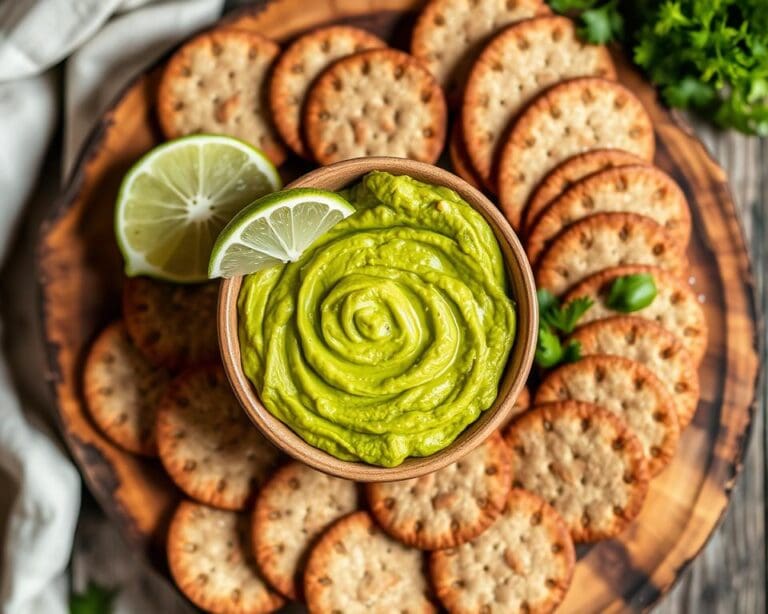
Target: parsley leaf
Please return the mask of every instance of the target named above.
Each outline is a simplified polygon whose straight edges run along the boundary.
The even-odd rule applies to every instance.
[[[111,614],[114,600],[118,592],[113,589],[108,589],[93,582],[89,581],[87,588],[83,593],[75,593],[71,595],[69,604],[70,614]]]
[[[632,52],[635,63],[642,68],[659,88],[663,100],[670,106],[697,111],[723,128],[734,128],[746,133],[768,136],[768,8],[765,0],[549,0],[554,11],[574,16],[578,21],[580,34],[587,42],[604,43],[619,39]]]
[[[565,333],[571,333],[575,327],[578,321],[593,304],[593,300],[588,297],[580,297],[572,301],[561,307],[554,305],[549,306],[540,316],[548,326]]]
[[[568,363],[575,362],[581,359],[581,342],[574,340],[570,340],[564,349],[563,354],[562,362]]]
[[[563,349],[560,341],[557,335],[547,328],[540,326],[538,333],[537,349],[535,355],[535,360],[538,365],[543,368],[550,368],[560,363],[563,358]]]

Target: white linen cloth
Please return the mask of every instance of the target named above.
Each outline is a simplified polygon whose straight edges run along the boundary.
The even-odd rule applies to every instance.
[[[0,4],[0,268],[5,260],[18,220],[35,185],[60,112],[64,131],[63,180],[70,171],[78,150],[97,117],[132,76],[182,38],[208,24],[220,14],[224,0],[8,0]],[[0,538],[0,611],[4,614],[63,614],[68,612],[68,585],[63,573],[69,561],[80,504],[80,477],[66,454],[31,406],[24,407],[15,391],[4,360],[0,356],[0,530],[5,520],[5,532]],[[66,60],[60,89],[56,64]],[[60,181],[59,177],[44,177],[45,181]]]

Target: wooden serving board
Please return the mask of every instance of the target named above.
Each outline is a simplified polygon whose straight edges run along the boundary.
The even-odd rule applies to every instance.
[[[692,425],[686,430],[673,463],[653,483],[641,515],[620,538],[580,549],[574,580],[561,611],[579,613],[646,609],[667,592],[705,543],[722,518],[742,462],[752,422],[758,358],[755,348],[757,328],[749,261],[725,175],[694,136],[658,102],[655,90],[618,57],[620,79],[642,99],[654,120],[658,147],[656,163],[680,183],[693,209],[694,233],[689,252],[694,286],[702,298],[710,330],[709,348],[701,367],[701,400]],[[125,453],[102,437],[88,418],[82,397],[81,370],[87,347],[102,326],[118,316],[122,262],[112,234],[112,211],[120,179],[133,162],[161,139],[153,111],[158,68],[137,77],[98,124],[84,147],[72,182],[52,210],[44,226],[39,249],[39,276],[49,368],[64,436],[92,492],[129,541],[144,550],[158,569],[167,571],[163,544],[167,519],[179,495],[156,461],[143,460]],[[412,0],[278,0],[262,2],[224,20],[284,42],[307,29],[335,22],[351,23],[371,30],[397,46],[405,49],[419,2]],[[289,178],[309,169],[300,163],[282,169]]]

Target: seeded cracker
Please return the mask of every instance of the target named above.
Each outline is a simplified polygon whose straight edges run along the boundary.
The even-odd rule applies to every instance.
[[[430,573],[437,595],[452,614],[552,612],[563,599],[571,582],[575,563],[574,545],[564,521],[555,510],[536,495],[521,489],[513,489],[507,498],[505,511],[488,530],[472,541],[458,547],[432,552],[430,560]]]
[[[173,380],[159,405],[157,427],[158,449],[163,466],[176,484],[191,497],[205,504],[224,509],[240,510],[253,501],[256,490],[272,471],[278,459],[278,453],[248,419],[231,391],[223,369],[219,366],[198,368],[186,371]]]
[[[632,432],[637,436],[641,444],[651,475],[656,475],[669,463],[675,452],[679,437],[679,428],[674,400],[659,379],[647,368],[640,363],[619,356],[593,355],[559,367],[547,374],[537,390],[535,404],[571,400],[591,403],[602,407],[623,418]]]
[[[282,138],[295,153],[306,158],[311,156],[304,143],[301,128],[301,116],[307,93],[311,84],[322,71],[335,61],[350,54],[369,49],[387,47],[386,43],[376,36],[364,30],[349,26],[331,26],[313,30],[294,41],[281,55],[275,65],[269,88],[270,107],[276,127]]]
[[[675,336],[657,324],[638,317],[623,316],[596,321],[581,327],[575,331],[571,338],[581,343],[582,355],[605,354],[622,356],[640,362],[650,369],[663,383],[675,401],[680,429],[684,429],[690,422],[696,410],[699,396],[699,380],[695,365],[690,355]]]
[[[628,165],[642,164],[643,160],[632,154],[618,149],[597,149],[570,157],[552,170],[539,184],[531,197],[525,210],[524,223],[524,229],[529,229],[533,226],[540,213],[557,197],[563,193],[575,183],[595,173],[612,168]]]
[[[388,614],[392,612],[407,612],[411,614],[430,614],[437,611],[428,596],[429,588],[424,573],[424,561],[421,551],[410,548],[390,538],[377,527],[368,513],[359,511],[342,518],[323,534],[309,556],[304,579],[304,590],[309,611],[313,614],[330,614],[340,612],[347,614]]]
[[[513,120],[526,104],[549,87],[566,79],[587,76],[596,76],[615,79],[615,69],[606,47],[584,44],[577,35],[572,19],[558,16],[545,16],[516,23],[495,36],[482,52],[473,66],[467,82],[461,113],[462,132],[472,164],[487,185],[495,191],[495,164],[499,147]]]
[[[667,174],[654,167],[646,165],[633,165],[602,171],[578,182],[556,199],[541,213],[536,223],[527,233],[526,250],[530,261],[534,263],[560,232],[575,222],[587,216],[602,212],[622,212],[635,213],[649,217],[662,225],[672,238],[682,246],[688,246],[691,230],[691,217],[687,202],[681,189]]]
[[[579,296],[589,296],[595,302],[579,321],[581,325],[597,320],[620,315],[605,304],[612,283],[619,277],[636,274],[648,274],[653,277],[657,290],[657,296],[649,306],[634,312],[630,315],[654,321],[675,335],[689,352],[696,365],[700,363],[707,349],[708,328],[704,312],[696,294],[687,281],[656,267],[642,266],[624,266],[604,270],[589,277],[572,289],[565,297],[565,303]]]
[[[357,509],[358,505],[358,490],[354,482],[327,475],[298,462],[292,462],[276,472],[260,490],[252,518],[252,536],[253,548],[259,568],[270,583],[284,595],[294,600],[299,598],[305,560],[310,548],[323,531],[333,522]]]
[[[132,343],[122,322],[115,322],[103,330],[91,348],[84,369],[84,394],[91,417],[102,432],[112,441],[132,453],[150,456],[158,455],[155,435],[155,425],[157,404],[170,377],[165,370],[156,368],[149,364]]]
[[[575,542],[591,542],[616,536],[636,517],[642,506],[648,488],[648,473],[640,442],[619,417],[607,410],[594,405],[572,401],[564,401],[534,407],[511,423],[505,438],[512,450],[514,487],[528,490],[540,496],[561,514]]]
[[[367,493],[371,512],[382,527],[395,538],[410,546],[429,550],[456,546],[472,539],[485,530],[502,511],[511,485],[509,452],[500,435],[495,434],[483,444],[458,461],[433,473],[417,478],[393,482],[367,484]]]
[[[168,560],[171,573],[179,589],[197,606],[209,612],[224,614],[257,614],[275,611],[284,604],[284,600],[269,589],[259,573],[252,555],[248,541],[248,517],[244,514],[218,510],[189,501],[183,501],[179,506],[170,525],[167,542]]]
[[[536,270],[537,287],[546,288],[558,296],[587,277],[605,268],[628,264],[653,265],[670,271],[674,275],[682,276],[687,268],[687,260],[683,251],[685,247],[671,237],[664,228],[650,218],[631,213],[601,213],[583,219],[575,223],[558,236],[540,258]]]
[[[219,354],[216,327],[216,313],[218,293],[218,283],[209,283],[198,285],[181,285],[162,282],[143,277],[126,278],[123,288],[123,314],[126,328],[132,341],[152,364],[173,370],[218,360]]]
[[[472,63],[486,42],[496,33],[509,24],[538,15],[550,14],[549,7],[541,0],[433,0],[428,2],[420,14],[413,31],[411,46],[411,54],[421,61],[439,81],[451,101],[458,101]]]
[[[409,158],[433,164],[441,153],[445,140],[447,110],[442,91],[432,75],[416,60],[405,53],[391,49],[379,49],[366,51],[345,57],[332,65],[320,76],[310,90],[305,110],[304,121],[307,142],[314,158],[323,165],[347,159],[368,156],[392,156]]]
[[[532,103],[515,121],[509,136],[500,152],[498,185],[501,208],[514,227],[519,228],[524,209],[534,189],[549,172],[571,156],[595,149],[615,148],[625,150],[647,161],[652,160],[655,147],[652,123],[641,103],[629,90],[615,82],[597,78],[581,78],[564,82],[549,89]]]
[[[454,172],[472,186],[477,189],[482,189],[482,180],[471,166],[461,132],[460,124],[456,121],[451,128],[449,140],[449,156]]]
[[[164,133],[170,139],[190,134],[201,133],[225,134],[239,138],[263,150],[276,166],[285,160],[285,148],[279,140],[272,124],[268,107],[267,79],[272,65],[280,50],[274,42],[256,33],[235,29],[220,29],[200,35],[183,45],[168,61],[159,86],[158,95],[158,117]]]

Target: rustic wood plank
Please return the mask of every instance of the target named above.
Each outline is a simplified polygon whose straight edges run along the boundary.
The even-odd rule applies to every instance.
[[[766,611],[766,558],[765,541],[766,507],[765,503],[766,435],[765,413],[768,396],[767,382],[762,380],[758,393],[758,405],[752,432],[752,439],[742,475],[733,493],[731,504],[723,523],[699,558],[695,560],[677,587],[654,611],[658,614],[676,614],[685,612],[759,614]],[[734,197],[751,251],[759,313],[765,314],[768,307],[768,247],[765,243],[768,231],[768,140],[746,137],[740,134],[718,132],[700,121],[695,123],[696,131],[727,173]],[[763,331],[760,351],[762,364],[766,359],[766,339]]]

